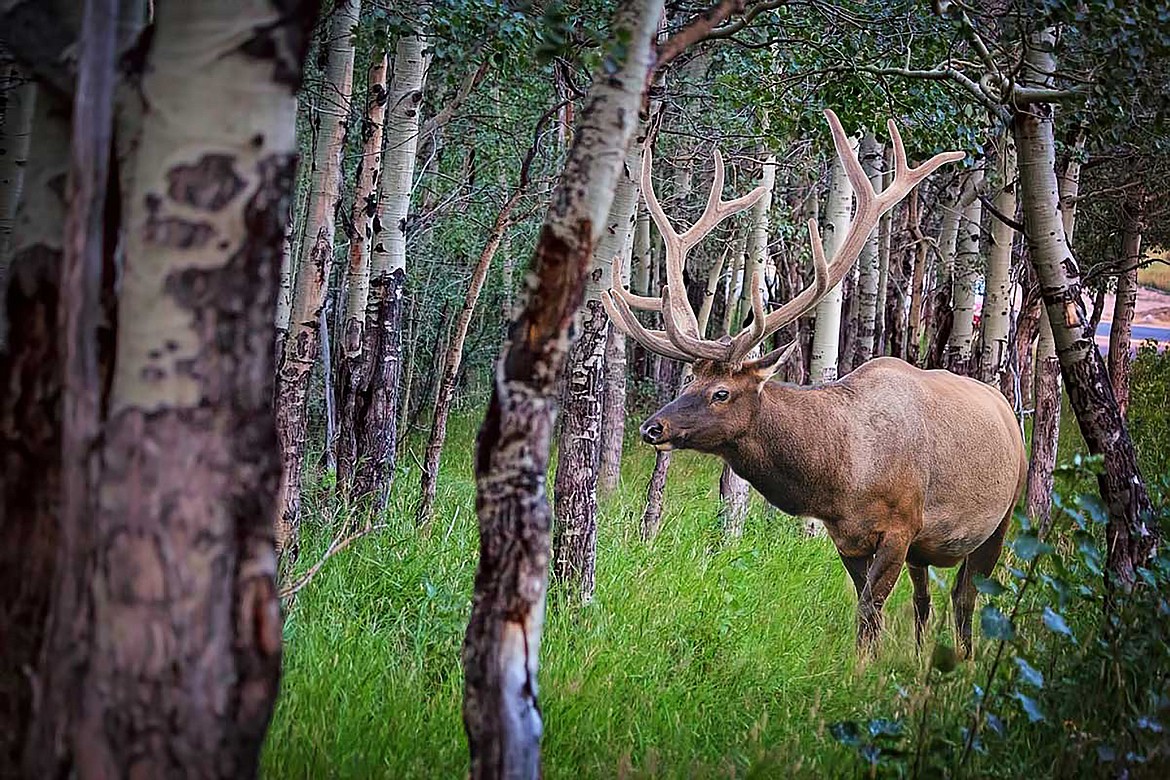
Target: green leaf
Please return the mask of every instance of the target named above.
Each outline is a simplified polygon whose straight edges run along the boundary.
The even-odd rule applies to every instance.
[[[1042,614],[1042,620],[1045,626],[1051,631],[1065,635],[1071,638],[1075,638],[1069,626],[1063,617],[1049,607],[1045,607]]]
[[[1044,679],[1042,673],[1027,662],[1024,658],[1018,656],[1014,659],[1019,671],[1019,678],[1029,685],[1038,688],[1043,688],[1044,684]]]
[[[1050,545],[1040,541],[1038,537],[1030,533],[1026,533],[1018,536],[1012,544],[1013,549],[1017,556],[1026,561],[1031,561],[1040,555],[1051,553],[1055,549]]]
[[[993,597],[1000,596],[1007,592],[1007,588],[994,579],[977,575],[974,578],[974,584],[977,591],[986,595]]]
[[[1031,723],[1041,722],[1045,720],[1044,714],[1035,700],[1019,691],[1014,691],[1013,696],[1020,704],[1026,715]]]
[[[990,604],[983,607],[980,614],[980,623],[982,631],[985,637],[993,640],[1012,641],[1016,635],[1015,629],[1009,617],[996,607]]]

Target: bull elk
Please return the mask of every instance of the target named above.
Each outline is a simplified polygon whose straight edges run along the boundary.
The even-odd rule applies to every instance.
[[[665,244],[667,281],[659,298],[636,295],[616,285],[602,296],[610,317],[623,332],[657,354],[693,365],[693,379],[677,398],[650,417],[639,429],[644,440],[659,449],[684,448],[717,455],[775,506],[790,514],[816,517],[822,521],[858,593],[857,644],[862,653],[873,650],[880,632],[882,607],[906,564],[913,584],[916,637],[920,644],[929,613],[928,568],[961,566],[952,593],[956,627],[964,654],[970,654],[975,575],[989,575],[998,560],[1016,501],[1025,482],[1027,465],[1022,437],[1010,406],[997,390],[972,379],[939,370],[924,370],[885,356],[868,362],[840,380],[811,388],[769,381],[792,354],[795,343],[752,358],[756,346],[809,310],[847,273],[879,218],[939,166],[963,158],[961,151],[938,154],[916,169],[908,165],[903,142],[893,121],[888,123],[896,167],[893,182],[879,194],[874,191],[833,111],[825,110],[834,142],[858,201],[855,216],[834,256],[826,260],[815,218],[809,222],[815,280],[790,301],[768,313],[762,298],[758,268],[752,280],[752,320],[737,336],[707,340],[685,295],[683,271],[686,253],[726,217],[750,207],[763,193],[762,188],[733,201],[722,201],[723,163],[716,149],[714,183],[701,218],[680,235],[671,225],[653,192],[650,149],[644,155],[641,176],[644,197]],[[633,315],[635,309],[661,313],[665,330],[649,330]]]

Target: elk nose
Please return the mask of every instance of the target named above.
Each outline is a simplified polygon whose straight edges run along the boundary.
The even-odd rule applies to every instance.
[[[641,426],[641,434],[644,441],[650,444],[658,444],[663,440],[665,429],[661,422],[652,419],[648,421]]]

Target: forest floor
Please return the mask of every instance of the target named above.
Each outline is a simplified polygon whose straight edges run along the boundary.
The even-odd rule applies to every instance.
[[[620,492],[604,501],[599,532],[596,599],[587,607],[568,607],[552,592],[540,658],[545,776],[555,778],[855,776],[858,766],[830,734],[833,721],[902,713],[925,675],[925,662],[915,654],[908,580],[903,576],[886,609],[887,630],[879,659],[861,668],[853,659],[855,594],[829,540],[803,536],[798,521],[765,508],[757,495],[742,540],[725,540],[716,518],[719,463],[712,457],[677,452],[668,484],[663,530],[651,545],[639,541],[638,526],[653,451],[632,442],[626,447]],[[434,527],[420,535],[412,525],[419,472],[408,454],[395,482],[387,530],[363,540],[328,563],[288,609],[282,691],[266,747],[262,775],[267,778],[458,778],[466,776],[467,752],[460,712],[462,689],[460,650],[471,597],[477,547],[471,455],[477,415],[455,418],[444,459]],[[320,488],[308,501],[300,569],[312,564],[327,545],[329,531],[347,518]],[[948,581],[955,570],[938,570],[933,584],[935,636],[950,644]],[[974,668],[966,663],[950,679],[954,701],[969,699]]]

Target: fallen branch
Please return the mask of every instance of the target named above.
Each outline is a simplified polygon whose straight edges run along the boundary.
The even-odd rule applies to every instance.
[[[373,525],[367,525],[360,530],[348,536],[335,539],[327,550],[317,562],[312,566],[294,583],[281,590],[278,597],[283,601],[294,595],[310,582],[330,558],[341,552],[360,539],[374,532],[389,528],[390,524],[384,523]]]

